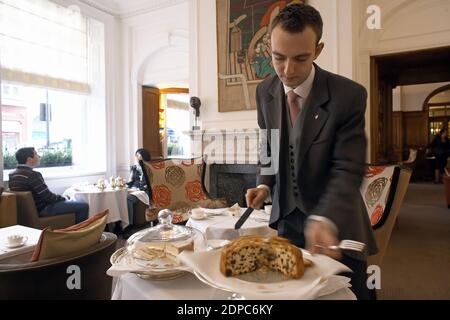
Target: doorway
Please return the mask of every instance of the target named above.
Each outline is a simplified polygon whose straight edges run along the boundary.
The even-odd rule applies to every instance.
[[[393,107],[393,90],[398,86],[402,86],[450,81],[450,46],[438,48],[384,55],[371,57],[371,82],[370,111],[371,133],[371,158],[373,163],[389,163],[401,161],[403,150],[405,146],[405,130],[402,117],[394,116]],[[417,125],[414,129],[417,146],[425,148],[429,141],[429,123],[428,110],[423,110],[416,115],[414,120]]]
[[[179,158],[186,158],[190,157],[190,141],[187,134],[190,128],[190,119],[191,115],[189,107],[189,89],[185,88],[168,88],[162,89],[144,86],[142,89],[142,108],[143,146],[150,152],[152,159]]]

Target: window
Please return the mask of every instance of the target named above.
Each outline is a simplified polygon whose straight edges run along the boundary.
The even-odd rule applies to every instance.
[[[0,36],[1,88],[2,92],[1,105],[3,168],[8,171],[16,166],[14,153],[19,147],[34,146],[41,155],[41,166],[46,174],[64,172],[65,177],[71,169],[74,175],[84,172],[102,172],[106,170],[106,148],[104,24],[94,19],[83,15],[72,7],[66,8],[47,0],[0,0]],[[8,176],[6,171],[3,175],[4,179]],[[65,167],[62,172],[60,167]]]

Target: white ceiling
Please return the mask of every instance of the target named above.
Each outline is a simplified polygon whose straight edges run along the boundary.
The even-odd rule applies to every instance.
[[[163,8],[178,4],[188,0],[80,0],[80,1],[114,15],[119,16],[123,18],[146,12]]]

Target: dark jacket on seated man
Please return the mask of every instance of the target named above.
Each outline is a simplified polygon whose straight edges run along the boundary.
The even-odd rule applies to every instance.
[[[34,148],[21,148],[16,153],[16,158],[19,164],[15,170],[9,174],[9,189],[12,191],[27,191],[31,192],[38,212],[40,216],[49,216],[70,213],[75,213],[76,221],[78,223],[88,218],[89,206],[85,203],[73,201],[68,201],[63,197],[51,192],[45,182],[41,173],[33,170],[33,167],[38,166],[40,162],[40,157],[36,152]]]

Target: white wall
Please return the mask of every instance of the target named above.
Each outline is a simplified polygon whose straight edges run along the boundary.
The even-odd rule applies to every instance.
[[[218,110],[217,52],[216,19],[216,6],[214,1],[197,0],[197,6],[198,26],[197,30],[198,54],[198,95],[202,100],[201,121],[202,129],[234,129],[257,128],[256,111],[247,111],[219,113]],[[352,25],[351,13],[352,14],[351,0],[340,0],[336,1],[322,0],[311,0],[311,5],[320,11],[324,22],[324,31],[323,40],[325,44],[325,49],[317,61],[322,68],[351,77],[352,73],[352,39],[351,35]]]
[[[446,0],[352,0],[353,6],[353,21],[354,79],[365,86],[370,95],[370,57],[376,55],[404,52],[450,45],[450,1]],[[366,11],[369,5],[378,5],[381,10],[381,30],[368,30],[366,23],[368,16]],[[370,138],[370,107],[366,114],[366,133]]]
[[[432,103],[448,103],[450,100],[450,88],[447,88],[446,90],[439,93],[435,95],[431,98],[429,102]]]
[[[441,83],[426,84],[416,85],[402,86],[401,103],[401,111],[405,112],[418,111],[423,111],[423,104],[428,96],[435,90],[445,85],[450,83],[450,82],[443,82]]]
[[[134,161],[134,152],[137,148],[142,146],[142,104],[140,86],[145,85],[157,85],[163,82],[174,85],[188,86],[189,80],[189,3],[185,2],[177,5],[133,16],[121,20],[122,45],[121,49],[122,53],[121,86],[123,94],[121,101],[120,119],[116,120],[116,128],[119,133],[116,154],[118,172],[124,175],[128,173],[130,164]]]

